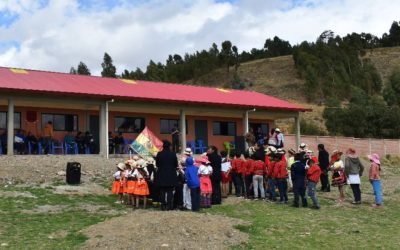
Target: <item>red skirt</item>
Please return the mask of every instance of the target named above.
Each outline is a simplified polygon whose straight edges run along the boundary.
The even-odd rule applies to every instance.
[[[133,194],[136,186],[137,181],[132,180],[128,180],[127,182],[126,189],[126,193],[129,194]]]
[[[223,183],[227,183],[231,181],[232,179],[231,175],[226,173],[227,172],[221,172],[222,182]]]
[[[200,189],[202,194],[211,194],[212,192],[212,186],[211,181],[209,176],[200,176]]]
[[[149,195],[149,190],[147,182],[143,179],[139,179],[136,183],[135,188],[133,194],[136,195],[145,196]]]
[[[112,193],[115,194],[122,194],[124,191],[123,182],[119,181],[120,180],[116,180],[113,182],[112,189]]]

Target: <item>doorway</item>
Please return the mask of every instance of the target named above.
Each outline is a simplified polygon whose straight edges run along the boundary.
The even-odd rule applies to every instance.
[[[99,147],[99,116],[97,115],[90,115],[89,118],[89,129],[93,136],[94,141],[96,145],[96,149],[100,148]]]
[[[202,140],[204,144],[204,146],[208,146],[208,129],[207,120],[195,120],[195,140]]]

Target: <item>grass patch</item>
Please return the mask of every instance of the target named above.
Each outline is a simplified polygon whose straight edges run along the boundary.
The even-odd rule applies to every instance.
[[[14,197],[6,196],[0,196],[0,244],[4,243],[8,244],[8,249],[75,249],[88,238],[79,231],[84,228],[103,221],[113,216],[118,215],[118,211],[124,211],[124,208],[114,203],[115,197],[111,196],[85,195],[66,195],[53,193],[52,189],[35,187],[22,187],[9,186],[5,187],[0,187],[0,192],[5,193],[14,194]],[[100,210],[88,211],[82,208],[82,204],[92,206],[102,206]],[[60,208],[53,211],[39,211],[42,208]],[[114,215],[106,212],[110,210],[117,211]]]
[[[398,195],[396,200],[386,201],[384,209],[374,210],[368,205],[354,206],[347,204],[338,206],[330,199],[319,197],[322,208],[321,210],[312,210],[308,208],[293,208],[287,205],[272,204],[261,201],[243,201],[238,204],[215,206],[209,211],[212,213],[250,221],[251,225],[237,225],[236,228],[243,232],[248,233],[250,237],[248,244],[235,247],[235,249],[276,249],[320,249],[322,245],[327,249],[397,249],[400,244],[397,218],[400,218],[400,210]]]

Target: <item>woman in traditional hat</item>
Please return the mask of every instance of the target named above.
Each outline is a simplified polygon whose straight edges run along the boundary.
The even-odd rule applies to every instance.
[[[361,182],[360,177],[361,177],[363,173],[364,167],[361,162],[356,153],[355,149],[351,148],[350,148],[346,151],[345,166],[345,174],[347,179],[348,185],[349,183],[351,187],[353,192],[354,198],[354,202],[353,200],[352,204],[361,204],[361,193],[360,186]]]
[[[201,207],[208,208],[212,207],[211,206],[211,197],[213,189],[212,190],[212,185],[210,177],[213,172],[213,170],[211,166],[207,156],[203,155],[195,161],[200,164],[198,170],[198,174],[200,178],[201,202]]]
[[[143,199],[143,208],[145,209],[147,205],[147,197],[149,194],[149,190],[147,182],[147,180],[149,176],[146,165],[147,165],[146,161],[140,158],[137,162],[137,166],[134,172],[133,173],[133,177],[137,179],[137,182],[134,189],[133,193],[135,197],[136,208],[139,208],[139,204],[141,196]]]
[[[332,186],[337,186],[339,191],[339,197],[338,202],[343,202],[345,198],[344,187],[346,183],[346,177],[344,173],[344,165],[342,159],[341,161],[342,152],[338,150],[334,150],[331,156],[330,166],[330,170],[333,171],[332,180]]]
[[[123,186],[123,172],[125,168],[125,164],[123,163],[118,163],[117,166],[117,170],[114,174],[114,181],[112,187],[112,193],[114,194],[118,194],[118,200],[115,202],[118,203],[123,203],[123,191],[124,193]]]
[[[370,154],[372,155],[368,155],[368,157],[371,163],[371,166],[369,172],[369,179],[373,187],[373,189],[375,197],[375,202],[372,206],[375,208],[380,208],[382,205],[382,197],[381,184],[380,177],[381,165],[378,154]]]

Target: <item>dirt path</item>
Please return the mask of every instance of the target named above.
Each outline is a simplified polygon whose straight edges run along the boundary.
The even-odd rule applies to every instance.
[[[247,242],[249,236],[234,228],[235,225],[242,224],[248,224],[244,221],[238,220],[221,216],[199,213],[170,211],[166,212],[156,211],[136,210],[131,213],[121,217],[117,217],[95,225],[83,230],[83,233],[89,237],[82,249],[227,249],[231,246]]]

